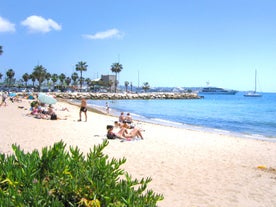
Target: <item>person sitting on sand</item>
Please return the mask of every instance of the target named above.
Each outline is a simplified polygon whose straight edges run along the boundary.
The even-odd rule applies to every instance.
[[[129,124],[133,123],[131,122],[133,121],[131,116],[130,113],[127,113],[127,116],[125,118],[125,122]]]
[[[125,119],[124,112],[121,112],[120,116],[119,117],[119,122],[121,122],[122,123]]]
[[[30,114],[32,115],[36,115],[40,113],[39,106],[39,105],[37,102],[31,109],[31,113]]]
[[[118,122],[119,121],[114,121],[114,128],[117,129],[115,128],[119,129],[122,128],[122,123]]]
[[[114,127],[117,128],[122,128],[131,129],[135,127],[129,125],[129,124],[126,123],[126,121],[123,121],[123,123],[116,121],[114,123]]]
[[[85,116],[85,123],[87,120],[87,103],[85,99],[83,98],[82,97],[81,104],[79,114],[79,120],[77,121],[82,121],[81,116],[82,112],[84,112]]]
[[[50,115],[55,113],[55,111],[53,110],[55,110],[52,104],[51,103],[48,107],[48,112],[46,112]]]

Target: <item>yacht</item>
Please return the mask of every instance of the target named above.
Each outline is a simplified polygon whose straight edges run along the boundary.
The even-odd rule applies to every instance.
[[[262,97],[262,94],[258,93],[257,92],[257,72],[255,69],[255,90],[247,93],[243,95],[246,97]]]
[[[230,90],[217,87],[204,87],[199,93],[199,95],[209,95],[207,94],[214,95],[234,95],[239,91],[234,90]]]

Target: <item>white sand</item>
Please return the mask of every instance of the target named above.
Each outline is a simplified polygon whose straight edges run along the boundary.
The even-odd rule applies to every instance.
[[[271,142],[239,138],[212,133],[189,130],[144,123],[137,124],[146,131],[142,133],[146,139],[139,141],[120,142],[119,140],[111,140],[104,152],[113,157],[119,158],[126,157],[127,161],[123,168],[136,178],[149,177],[153,179],[149,187],[157,193],[163,194],[165,199],[157,204],[161,207],[276,207],[276,156],[276,142]],[[88,111],[88,122],[77,122],[79,108],[62,102],[55,104],[56,109],[67,107],[70,112],[57,110],[57,114],[61,116],[68,116],[67,120],[61,120],[53,121],[36,119],[25,115],[30,111],[18,108],[19,105],[29,109],[29,101],[23,99],[23,103],[8,103],[7,107],[0,107],[0,133],[1,140],[0,153],[12,153],[12,143],[19,144],[22,149],[29,151],[51,145],[56,142],[62,140],[69,146],[78,146],[85,154],[96,144],[100,144],[105,137],[107,124],[112,124],[117,118]],[[267,170],[258,169],[258,166],[266,166]]]

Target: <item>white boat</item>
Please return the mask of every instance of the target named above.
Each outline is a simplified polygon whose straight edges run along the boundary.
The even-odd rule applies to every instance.
[[[255,69],[255,87],[254,91],[251,91],[243,95],[246,97],[262,97],[262,94],[258,93],[257,92],[257,72]]]
[[[209,95],[207,94],[214,95],[234,95],[239,91],[234,90],[230,90],[216,87],[205,87],[198,93],[201,95]]]

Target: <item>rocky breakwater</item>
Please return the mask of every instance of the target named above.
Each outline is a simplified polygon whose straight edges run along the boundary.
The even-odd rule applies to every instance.
[[[84,92],[78,93],[76,92],[72,93],[67,93],[57,92],[52,94],[57,98],[66,99],[76,99],[78,100],[83,98],[87,99],[98,100],[112,100],[131,99],[200,99],[201,97],[194,93],[164,93],[159,92],[149,93],[94,93]]]

